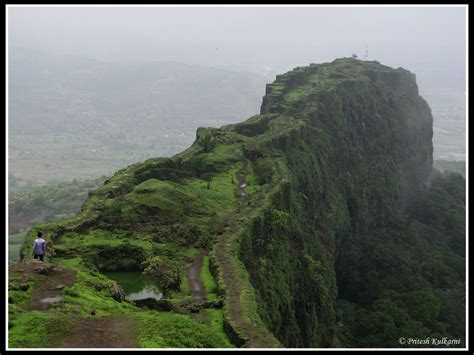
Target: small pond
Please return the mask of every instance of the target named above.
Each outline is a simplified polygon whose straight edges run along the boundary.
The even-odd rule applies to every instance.
[[[102,272],[105,276],[115,281],[123,288],[126,298],[131,301],[149,298],[153,298],[159,300],[163,297],[163,293],[159,289],[159,288],[146,278],[139,272]]]

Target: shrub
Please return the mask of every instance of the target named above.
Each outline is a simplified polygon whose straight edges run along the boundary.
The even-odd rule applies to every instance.
[[[180,273],[180,269],[178,263],[168,258],[160,256],[153,256],[143,262],[144,269],[143,274],[145,275],[157,283],[158,286],[165,291],[172,290],[180,291],[181,277]]]
[[[271,181],[274,173],[273,170],[274,163],[271,159],[267,157],[268,158],[261,159],[256,162],[254,166],[254,170],[256,177],[257,182],[261,185],[272,182]]]

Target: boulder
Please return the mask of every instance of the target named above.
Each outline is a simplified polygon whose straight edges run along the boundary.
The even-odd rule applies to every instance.
[[[88,314],[94,316],[92,315],[96,315],[96,313],[95,309],[91,309],[87,310],[87,312]]]
[[[47,263],[48,262],[35,261],[35,265],[33,269],[35,273],[43,275],[47,275],[49,274],[57,268],[54,268],[53,264]]]
[[[162,311],[170,311],[174,309],[173,305],[170,301],[164,300],[157,300],[154,298],[145,298],[147,299],[134,300],[133,303],[138,307],[152,309]]]
[[[19,284],[13,284],[9,285],[9,289],[15,291],[25,291],[29,289],[29,284],[27,283],[21,283]]]
[[[121,302],[125,299],[124,291],[123,290],[121,286],[117,284],[112,284],[108,286],[108,288],[109,292],[114,300]]]

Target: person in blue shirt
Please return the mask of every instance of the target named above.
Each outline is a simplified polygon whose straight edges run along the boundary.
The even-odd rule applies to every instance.
[[[42,261],[44,261],[44,257],[46,253],[46,242],[43,238],[41,232],[38,232],[37,237],[38,237],[34,242],[34,246],[33,251],[34,259],[38,259]]]

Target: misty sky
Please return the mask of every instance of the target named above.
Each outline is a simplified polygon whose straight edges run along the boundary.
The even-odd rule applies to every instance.
[[[362,59],[368,44],[369,60],[375,59],[386,65],[397,67],[401,66],[416,73],[420,84],[425,85],[464,88],[466,46],[465,21],[466,8],[462,7],[355,7],[340,7],[336,8],[320,7],[246,7],[182,7],[178,8],[162,7],[121,8],[105,7],[86,8],[85,7],[9,7],[9,45],[40,49],[65,54],[72,54],[109,61],[158,61],[169,60],[208,66],[217,66],[264,73],[267,69],[271,74],[288,71],[296,66],[330,61],[356,53]]]

